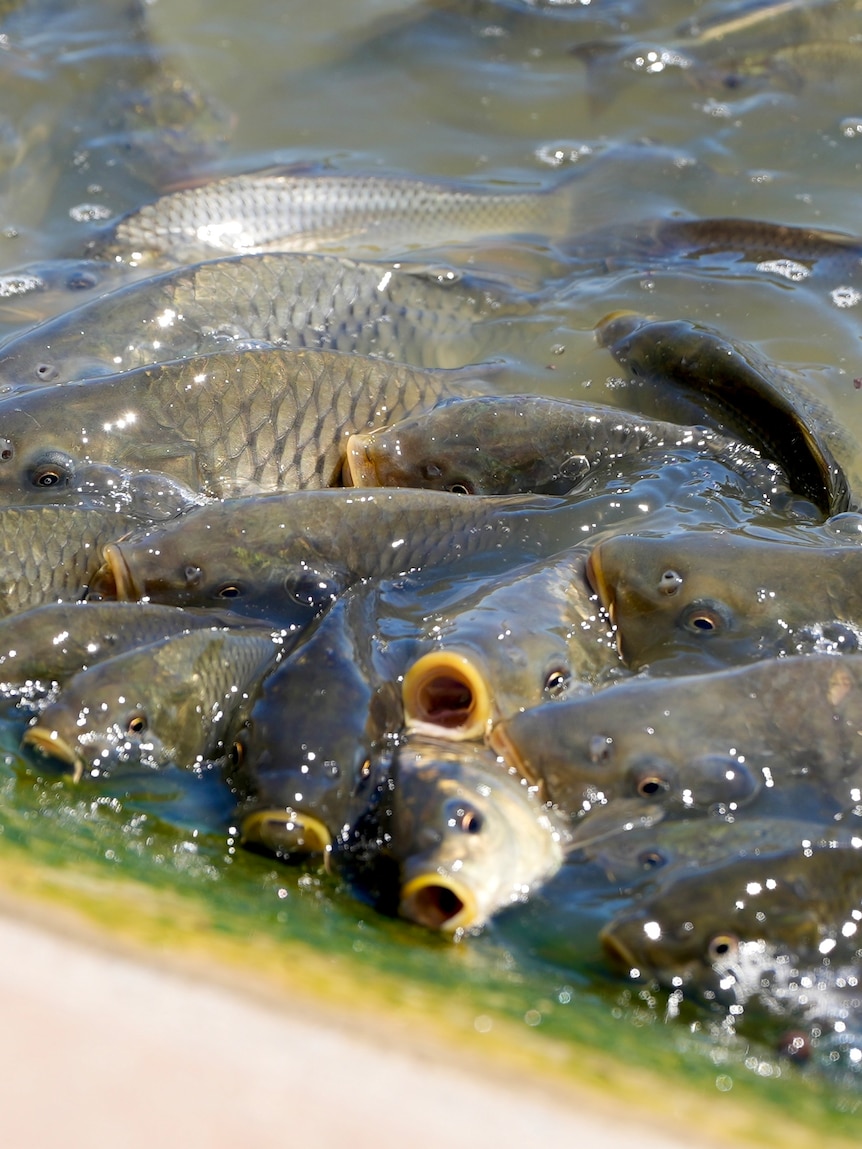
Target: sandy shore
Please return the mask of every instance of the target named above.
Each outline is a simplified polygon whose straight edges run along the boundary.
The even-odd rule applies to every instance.
[[[56,1144],[68,1149],[151,1149],[155,1144],[205,1149],[284,1149],[289,1145],[387,1147],[492,1146],[497,1149],[535,1144],[577,1145],[581,1149],[691,1149],[692,1137],[663,1131],[622,1113],[605,1112],[577,1097],[569,1107],[535,1087],[471,1072],[439,1056],[398,1047],[307,1016],[307,1009],[272,1008],[222,987],[66,936],[12,916],[0,916],[0,1079],[2,1083],[4,1143],[11,1147]]]

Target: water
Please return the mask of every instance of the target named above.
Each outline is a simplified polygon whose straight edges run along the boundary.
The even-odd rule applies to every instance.
[[[755,10],[731,4],[627,1],[535,6],[510,1],[427,4],[369,0],[319,5],[252,0],[239,11],[232,0],[154,0],[138,10],[121,0],[67,6],[31,0],[7,16],[0,45],[0,275],[34,261],[81,255],[94,230],[174,184],[279,163],[323,163],[340,172],[405,173],[464,182],[546,187],[571,174],[579,180],[579,211],[584,231],[652,218],[741,217],[858,233],[858,188],[862,149],[862,95],[853,66],[807,77],[775,63],[775,53],[799,43],[858,43],[858,3],[808,3],[723,33],[714,21]],[[455,946],[362,909],[332,879],[312,869],[285,868],[235,849],[228,832],[230,805],[216,777],[145,776],[136,783],[74,786],[15,754],[20,723],[7,724],[1,847],[8,874],[29,874],[23,887],[73,903],[135,936],[236,955],[250,933],[243,961],[278,981],[278,965],[290,954],[314,990],[313,960],[323,953],[337,966],[341,999],[393,982],[426,1020],[446,998],[451,1032],[476,1044],[504,1032],[503,1055],[528,1038],[534,1070],[608,1079],[632,1105],[643,1101],[626,1081],[633,1068],[694,1092],[705,1125],[742,1130],[770,1142],[787,1133],[780,1114],[794,1113],[796,1139],[855,1136],[856,1081],[819,1071],[806,1074],[777,1060],[770,1045],[735,1038],[708,1014],[693,1012],[665,1023],[666,997],[615,981],[605,972],[594,938],[603,910],[581,905],[586,939],[568,967],[541,959],[549,948],[526,917],[526,940],[492,931]],[[583,269],[563,246],[524,236],[442,254],[457,264],[544,294],[534,316],[505,320],[502,387],[614,402],[619,371],[592,334],[597,320],[620,308],[709,323],[797,372],[857,441],[862,433],[859,351],[860,277],[796,280],[753,263],[646,265]],[[9,295],[0,310],[7,333],[69,304],[61,292]],[[167,117],[180,131],[154,131],[147,92],[174,92]],[[137,914],[120,913],[118,889],[133,890]]]

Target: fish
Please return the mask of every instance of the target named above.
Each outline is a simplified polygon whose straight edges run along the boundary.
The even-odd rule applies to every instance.
[[[780,466],[796,490],[827,514],[846,512],[851,502],[851,482],[834,452],[847,461],[851,456],[850,444],[825,411],[749,347],[732,342],[715,330],[687,321],[653,321],[632,312],[610,314],[597,324],[597,341],[642,384],[638,392],[639,404],[650,401],[673,402],[676,395],[713,418],[720,427],[755,447]],[[651,397],[649,385],[657,389]]]
[[[808,42],[786,45],[773,51],[748,53],[729,60],[709,70],[724,88],[735,90],[755,83],[766,84],[789,91],[799,91],[811,84],[834,84],[843,80],[849,84],[862,64],[862,45],[853,41],[829,40],[816,40]]]
[[[76,674],[62,686],[58,699],[50,703],[31,720],[21,743],[68,765],[75,782],[86,776],[101,777],[127,766],[163,767],[172,764],[192,768],[220,755],[227,737],[261,678],[276,663],[281,651],[281,637],[266,628],[200,629],[175,635],[112,657]]]
[[[419,656],[399,668],[405,727],[409,731],[428,736],[461,740],[482,740],[498,719],[550,699],[560,699],[589,689],[619,665],[610,632],[597,613],[584,576],[586,552],[577,547],[551,559],[515,568],[457,605],[453,612],[433,612],[424,620],[419,636]]]
[[[77,600],[85,594],[90,577],[99,565],[101,556],[100,545],[125,534],[137,523],[135,519],[110,509],[47,506],[0,507],[0,617],[58,600]]]
[[[693,449],[723,459],[776,498],[787,485],[778,468],[765,462],[754,449],[703,427],[690,427],[639,417],[613,407],[526,394],[522,395],[457,397],[395,423],[351,436],[347,445],[344,478],[355,486],[408,486],[452,491],[465,494],[566,494],[581,490],[586,481],[623,458],[654,451],[670,455],[677,448]]]
[[[324,852],[351,819],[371,785],[369,778],[372,758],[402,726],[401,700],[395,674],[387,676],[380,660],[375,637],[378,619],[376,585],[356,586],[343,595],[304,640],[267,676],[249,713],[227,751],[226,776],[237,797],[241,844],[285,859]]]
[[[551,189],[498,190],[394,176],[331,173],[287,166],[233,175],[167,193],[125,216],[88,246],[87,257],[139,264],[160,258],[188,264],[223,254],[243,254],[265,251],[339,251],[352,256],[371,253],[372,258],[396,257],[410,250],[471,242],[484,237],[528,233],[551,237],[568,235],[573,229],[574,185],[568,180]]]
[[[523,901],[558,869],[563,859],[563,834],[523,779],[498,761],[495,755],[481,745],[411,737],[397,747],[377,804],[373,804],[334,846],[330,867],[350,883],[355,892],[383,912],[400,916],[423,927],[455,937],[480,929],[500,908]]]
[[[831,634],[833,651],[857,652],[862,616],[862,547],[842,541],[826,529],[813,528],[763,537],[732,532],[680,531],[661,539],[621,535],[603,540],[591,551],[586,574],[616,630],[619,651],[631,669],[660,666],[676,658],[691,666],[699,659],[705,666],[736,663],[815,650],[818,631]]]
[[[172,605],[225,608],[274,620],[281,625],[303,627],[328,609],[341,593],[360,580],[386,578],[436,566],[466,570],[486,554],[498,562],[508,553],[519,560],[562,549],[580,511],[563,500],[540,496],[465,500],[449,493],[397,490],[357,492],[349,489],[292,492],[221,501],[198,507],[159,527],[137,533],[103,548],[103,563],[91,583],[92,593],[123,600],[143,598]]]
[[[126,372],[144,366],[249,346],[271,345],[292,350],[337,350],[378,356],[425,367],[456,367],[498,353],[499,328],[482,327],[483,320],[533,311],[535,306],[494,284],[444,267],[399,267],[357,262],[333,256],[284,253],[232,257],[174,269],[107,290],[109,282],[100,270],[109,264],[90,262],[97,272],[73,271],[66,276],[87,281],[101,275],[99,296],[0,345],[0,389],[15,390]],[[39,270],[39,283],[47,277]]]
[[[470,384],[473,372],[427,372],[370,358],[336,352],[271,350],[213,354],[64,386],[61,402],[52,386],[44,387],[0,400],[0,498],[8,502],[77,500],[82,494],[111,494],[99,489],[99,467],[119,468],[121,472],[154,472],[182,485],[188,503],[199,496],[222,497],[272,490],[334,485],[341,474],[345,441],[351,432],[405,414]]]
[[[862,660],[815,654],[763,661],[719,671],[662,678],[635,677],[617,682],[591,695],[542,705],[499,722],[489,734],[490,745],[569,814],[622,797],[671,802],[677,809],[770,809],[806,801],[819,816],[830,817],[862,800]]]
[[[61,601],[47,603],[0,619],[0,680],[5,691],[14,686],[42,684],[46,689],[99,662],[140,646],[148,645],[172,634],[204,628],[247,626],[250,620],[227,611],[193,611],[147,603],[133,603],[101,601]]]
[[[636,901],[629,909],[621,911],[601,930],[600,939],[611,964],[634,977],[656,977],[663,983],[680,987],[691,986],[715,999],[737,1001],[740,987],[732,968],[748,947],[766,947],[788,960],[819,966],[827,953],[834,962],[849,949],[848,957],[858,950],[856,915],[862,894],[862,856],[859,837],[849,838],[839,830],[825,829],[820,835],[755,855],[738,858],[703,873],[684,875],[656,894]]]

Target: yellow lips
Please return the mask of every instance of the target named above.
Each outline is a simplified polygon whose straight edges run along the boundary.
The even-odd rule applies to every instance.
[[[241,821],[240,838],[243,845],[258,846],[274,854],[289,855],[299,855],[324,852],[331,844],[331,835],[323,823],[310,815],[283,808],[255,810]]]
[[[346,454],[343,470],[343,482],[345,486],[350,485],[357,487],[368,487],[380,485],[373,465],[368,456],[366,448],[370,435],[354,434],[347,439]]]
[[[405,674],[402,689],[405,724],[411,731],[454,740],[480,739],[484,736],[492,718],[492,700],[485,678],[469,658],[453,650],[431,651],[415,662]]]
[[[55,758],[71,767],[73,781],[79,782],[84,772],[85,763],[81,755],[54,731],[50,731],[44,728],[34,726],[27,729],[21,738],[21,744],[31,746],[47,756]]]
[[[597,594],[602,605],[608,613],[611,624],[615,626],[615,601],[613,590],[606,582],[601,561],[601,546],[595,546],[588,557],[585,570],[586,577],[593,591]]]
[[[475,898],[467,888],[450,877],[431,872],[411,879],[402,887],[399,908],[399,916],[430,929],[451,934],[477,923],[478,909]]]
[[[103,548],[103,564],[97,569],[90,582],[90,595],[113,597],[122,601],[138,601],[142,596],[142,590],[138,585],[122,553],[116,544],[110,543]]]

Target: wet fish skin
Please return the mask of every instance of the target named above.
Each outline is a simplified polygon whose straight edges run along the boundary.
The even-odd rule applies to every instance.
[[[591,553],[588,575],[616,628],[619,648],[628,666],[636,669],[678,657],[699,658],[706,663],[732,663],[804,652],[811,642],[812,629],[824,624],[849,623],[835,649],[853,652],[858,647],[851,628],[862,625],[862,547],[841,543],[827,531],[813,527],[782,539],[724,532],[679,532],[662,539],[621,535],[601,541]],[[811,586],[810,595],[799,591]]]
[[[608,801],[640,794],[645,801],[665,801],[690,809],[733,804],[773,810],[804,795],[812,810],[827,817],[852,806],[862,778],[862,660],[813,654],[765,661],[710,673],[624,680],[586,697],[546,704],[500,722],[491,732],[490,744],[532,780],[543,785],[546,796],[569,812],[581,810],[584,802]]]
[[[753,449],[704,427],[691,427],[640,417],[612,407],[553,399],[536,395],[458,397],[391,425],[352,436],[348,444],[346,469],[355,486],[407,486],[457,491],[472,494],[509,494],[522,493],[566,494],[580,487],[596,469],[626,457],[654,450],[670,453],[683,445],[728,460],[752,481],[774,491],[784,484],[778,469],[765,463]]]
[[[480,928],[498,909],[525,899],[529,891],[551,876],[563,861],[562,833],[528,786],[483,746],[412,737],[400,745],[383,787],[383,799],[353,826],[349,837],[336,844],[331,867],[350,881],[355,891],[383,911],[397,914],[426,927],[455,935]]]
[[[737,1000],[740,987],[732,975],[735,956],[747,944],[765,941],[770,948],[803,963],[819,965],[826,952],[836,959],[849,947],[852,954],[858,948],[852,914],[862,896],[862,862],[857,837],[851,841],[834,829],[825,831],[807,846],[790,847],[734,860],[707,872],[684,876],[656,894],[619,913],[601,932],[600,939],[611,962],[636,976],[657,977],[665,984],[688,985],[721,1000]]]
[[[846,474],[833,453],[833,447],[844,458],[850,458],[849,447],[826,412],[785,380],[751,348],[729,341],[717,331],[686,321],[654,321],[631,312],[609,315],[597,325],[597,340],[638,380],[646,384],[661,383],[665,393],[669,385],[689,404],[699,404],[705,413],[776,462],[794,485],[795,489],[830,515],[846,511],[850,504],[850,488]],[[639,393],[640,401],[650,401],[649,391],[643,387]]]
[[[271,619],[282,626],[306,626],[352,584],[362,579],[385,578],[420,568],[474,563],[484,555],[512,554],[521,560],[562,549],[579,516],[579,508],[548,497],[513,497],[509,499],[466,499],[446,493],[397,490],[357,492],[349,489],[331,489],[227,500],[193,509],[172,522],[106,547],[103,565],[92,584],[95,593],[188,606],[216,606]]]
[[[263,343],[295,350],[338,350],[378,356],[429,367],[451,367],[483,358],[494,351],[492,330],[484,337],[478,323],[497,314],[517,314],[532,309],[528,300],[518,300],[493,285],[446,270],[395,268],[381,264],[357,263],[340,257],[289,253],[239,256],[171,270],[116,288],[61,316],[51,319],[0,346],[0,386],[15,389],[125,372],[145,365],[232,349],[246,343]]]
[[[406,177],[321,173],[287,167],[230,176],[169,193],[122,218],[104,238],[94,241],[87,255],[137,264],[160,257],[189,264],[225,253],[236,254],[266,251],[342,251],[352,256],[358,252],[384,259],[417,248],[442,247],[488,236],[533,233],[562,237],[572,232],[574,189],[570,181],[549,190],[494,191]]]
[[[281,651],[281,638],[266,627],[238,629],[201,629],[178,634],[115,656],[76,674],[63,686],[59,698],[40,712],[25,732],[23,742],[68,763],[77,781],[85,772],[101,776],[118,767],[145,765],[155,767],[171,764],[190,767],[223,753],[224,741],[258,681],[275,663]]]
[[[149,603],[101,602],[49,602],[0,620],[0,679],[5,685],[21,686],[38,680],[46,686],[61,682],[81,670],[131,649],[153,643],[172,634],[201,629],[248,626],[249,620],[228,611],[193,611]]]
[[[308,636],[265,680],[242,728],[237,733],[226,768],[229,781],[240,801],[241,835],[244,844],[262,848],[283,858],[324,851],[352,817],[367,788],[371,757],[402,724],[400,693],[394,673],[386,678],[375,657],[378,618],[376,586],[355,586],[339,599]]]
[[[34,506],[0,508],[0,552],[3,556],[0,574],[0,617],[53,601],[80,599],[99,564],[102,544],[127,533],[137,524],[134,519],[112,510],[81,507]]]
[[[87,494],[98,493],[98,466],[157,472],[184,486],[193,495],[222,497],[260,491],[332,485],[340,475],[345,439],[352,432],[435,402],[440,396],[470,385],[462,372],[425,372],[375,359],[333,352],[250,351],[221,353],[64,386],[61,403],[52,387],[12,396],[1,402],[0,498],[9,503],[79,497],[83,471],[89,480]]]

